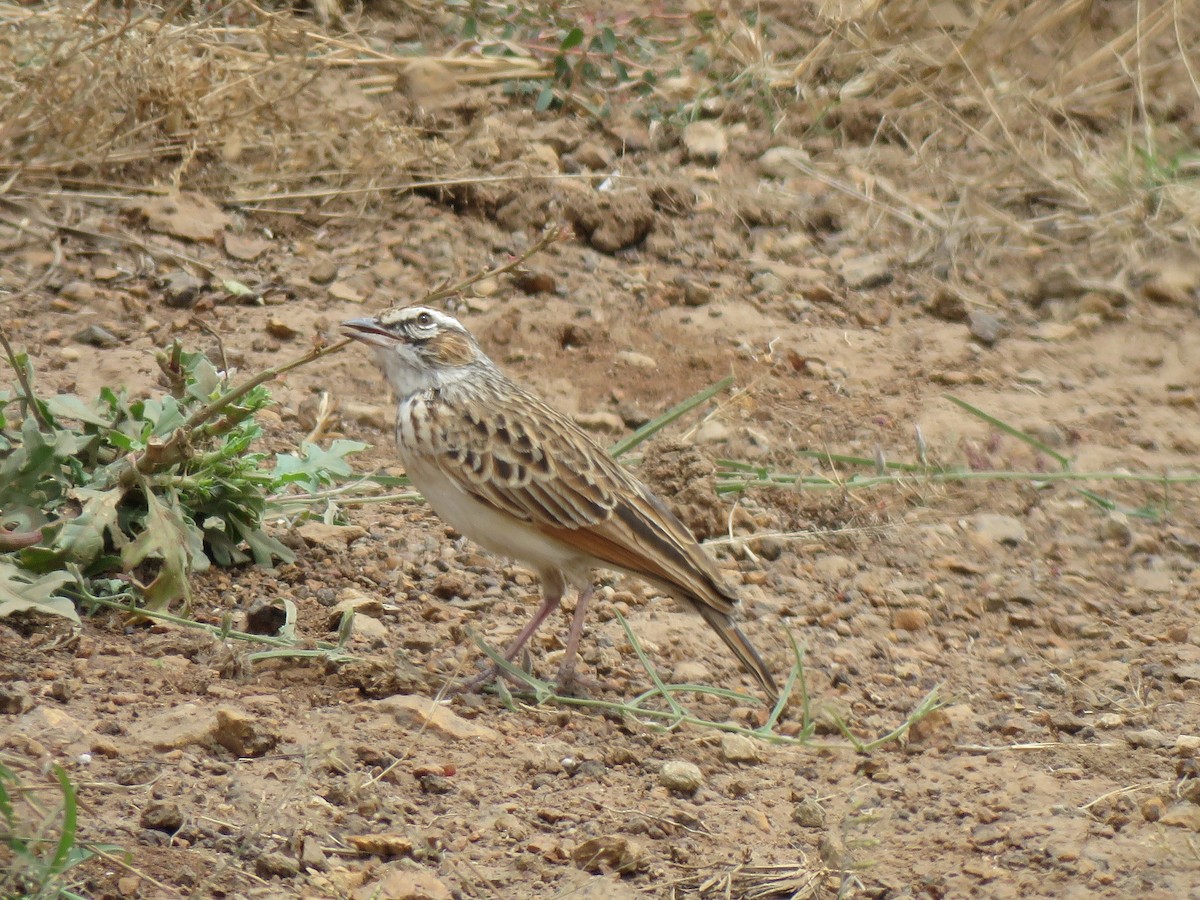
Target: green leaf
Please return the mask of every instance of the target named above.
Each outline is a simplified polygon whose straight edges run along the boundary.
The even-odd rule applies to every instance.
[[[300,454],[277,454],[275,465],[272,475],[279,486],[291,483],[303,483],[310,489],[316,489],[325,484],[332,483],[335,476],[347,476],[353,474],[353,469],[345,458],[349,454],[359,452],[367,448],[367,444],[357,441],[336,438],[330,445],[328,449],[306,442],[300,447]]]
[[[32,577],[8,557],[0,557],[0,618],[22,612],[33,612],[56,615],[70,620],[78,625],[81,621],[70,598],[56,595],[58,591],[74,580],[69,573],[58,571],[36,577]]]
[[[105,548],[105,532],[110,533],[114,545],[119,547],[126,541],[118,525],[118,508],[124,498],[124,490],[117,488],[102,491],[79,488],[71,493],[74,498],[82,501],[83,505],[80,515],[66,522],[53,542],[54,548],[62,553],[63,558],[86,567],[101,555]]]
[[[93,406],[74,394],[60,394],[45,400],[46,408],[52,412],[56,418],[74,419],[84,423],[109,428],[112,424],[111,419],[100,415]]]
[[[563,51],[569,50],[579,45],[583,42],[584,36],[582,29],[575,27],[569,31],[560,44],[560,50]]]
[[[539,94],[535,103],[535,110],[540,112],[548,110],[553,103],[555,98],[553,88],[549,85],[544,86]]]
[[[173,496],[169,494],[171,506],[165,505],[142,479],[142,492],[147,504],[147,514],[144,530],[121,550],[122,566],[128,573],[151,558],[160,560],[161,564],[157,576],[142,589],[148,609],[159,611],[167,609],[176,601],[182,599],[186,605],[190,605],[190,587],[187,579],[189,554],[196,560],[195,546],[198,541],[192,537]],[[199,558],[204,560],[201,543]]]

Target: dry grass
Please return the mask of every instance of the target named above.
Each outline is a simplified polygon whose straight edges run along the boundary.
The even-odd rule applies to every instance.
[[[322,203],[343,196],[365,204],[377,183],[444,173],[449,155],[410,124],[411,117],[392,114],[368,95],[390,90],[414,59],[382,52],[354,33],[332,38],[301,17],[236,0],[183,18],[180,5],[166,11],[153,7],[57,2],[31,7],[0,1],[0,195],[19,200],[52,195],[104,200],[184,189],[200,190],[226,200],[248,192],[260,197],[313,187]],[[444,78],[463,81],[500,80],[541,70],[523,61],[452,58],[437,61]]]
[[[1030,262],[1066,255],[1084,269],[1091,262],[1110,275],[1170,246],[1195,246],[1200,240],[1200,156],[1195,149],[1200,123],[1200,87],[1195,60],[1200,59],[1200,19],[1193,4],[1179,2],[1101,3],[1090,0],[1032,0],[970,4],[827,0],[812,3],[812,41],[791,72],[799,115],[810,123],[809,136],[832,132],[841,166],[812,165],[809,175],[855,195],[913,238],[907,262],[948,261],[951,281],[1005,258]]]

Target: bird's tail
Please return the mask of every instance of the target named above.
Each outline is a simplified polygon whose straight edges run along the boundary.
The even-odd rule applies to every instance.
[[[754,646],[737,626],[729,615],[702,602],[696,602],[693,607],[717,633],[721,639],[737,657],[748,672],[754,676],[767,694],[772,705],[778,701],[778,688],[772,674]]]

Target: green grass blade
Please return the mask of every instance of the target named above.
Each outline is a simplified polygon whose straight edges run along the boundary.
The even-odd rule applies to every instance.
[[[612,446],[609,452],[614,458],[619,457],[642,443],[660,430],[711,398],[732,386],[734,380],[732,376],[727,376],[716,383],[683,401],[639,428]]]
[[[61,833],[54,856],[49,862],[48,873],[55,876],[66,870],[70,864],[77,831],[77,805],[75,788],[66,772],[61,766],[55,765],[53,771],[63,793],[63,817]]]
[[[967,412],[1006,434],[1017,439],[1057,461],[1065,471],[1071,468],[1069,459],[1046,445],[1028,433],[1024,432],[962,400],[951,395],[944,395],[948,400]]]

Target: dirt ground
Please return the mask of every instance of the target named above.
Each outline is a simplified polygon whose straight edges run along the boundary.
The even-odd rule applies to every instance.
[[[323,174],[305,184],[232,181],[234,151],[178,162],[176,185],[157,160],[128,166],[120,185],[61,180],[45,208],[72,225],[48,241],[7,207],[0,229],[0,321],[49,385],[90,393],[101,385],[154,386],[154,351],[177,337],[249,373],[299,353],[343,320],[414,299],[523,251],[547,223],[571,225],[574,234],[530,260],[527,274],[486,280],[450,305],[499,364],[609,442],[729,374],[736,384],[641,448],[634,468],[676,502],[743,594],[745,629],[782,679],[793,663],[785,626],[799,641],[817,734],[805,745],[751,741],[702,726],[660,731],[630,717],[551,704],[507,706],[493,693],[440,696],[448,681],[475,673],[481,656],[471,633],[502,646],[539,598],[533,574],[464,542],[420,503],[343,504],[344,525],[279,521],[274,532],[298,553],[290,566],[212,570],[196,580],[193,618],[216,625],[263,600],[292,599],[305,641],[332,638],[342,601],[360,604],[350,663],[245,659],[254,647],[178,626],[131,626],[121,614],[93,614],[75,635],[61,622],[0,621],[0,754],[34,783],[58,762],[80,787],[79,839],[118,847],[72,871],[84,897],[1099,897],[1200,898],[1200,524],[1196,486],[1152,479],[1195,470],[1200,443],[1200,267],[1194,254],[1200,195],[1186,160],[1153,184],[1100,171],[1145,124],[1194,148],[1200,139],[1200,98],[1179,59],[1188,37],[1146,21],[1136,78],[1114,58],[1087,72],[1086,87],[1127,79],[1099,113],[1052,78],[1104,51],[1130,60],[1134,4],[1075,4],[1042,34],[1018,36],[1021,4],[893,4],[928,16],[887,23],[871,4],[767,4],[755,28],[724,10],[728,75],[697,109],[700,128],[652,112],[699,91],[697,76],[664,79],[652,101],[625,94],[605,118],[570,103],[541,112],[494,80],[431,59],[379,87],[355,67],[329,67],[303,86],[298,101],[329,112]],[[603,573],[581,660],[595,698],[620,703],[651,687],[615,615],[622,613],[663,675],[758,693],[711,633],[643,584]],[[391,404],[368,354],[353,346],[278,382],[265,444],[284,451],[314,430],[369,442],[354,466],[400,475],[391,446]],[[952,394],[1069,457],[1073,471],[1149,475],[1148,480],[907,479],[890,486],[855,486],[875,470],[815,460],[800,450],[959,466],[971,472],[1052,473],[1056,461],[945,399]],[[352,23],[378,47],[465,53],[452,6],[434,15],[401,5],[370,8]],[[1010,76],[1063,90],[1047,129],[1080,138],[1075,158],[1033,139],[1001,95]],[[843,480],[838,490],[758,486],[717,496],[711,479],[718,459]],[[340,147],[370,131],[407,134],[407,146],[372,144],[381,167],[371,194],[339,195]],[[985,24],[1020,48],[952,82],[938,41],[965,48]],[[752,703],[696,695],[688,709],[707,720],[756,726],[764,712]],[[934,688],[943,705],[893,742],[857,754],[834,723],[868,742],[901,726]],[[568,620],[558,616],[533,643],[534,672],[552,675]],[[379,187],[421,179],[453,179],[418,191]],[[254,303],[221,289],[229,278],[253,287]],[[98,348],[79,337],[92,324],[111,333]],[[795,700],[779,733],[795,734],[802,711]],[[969,94],[982,70],[990,89]]]

